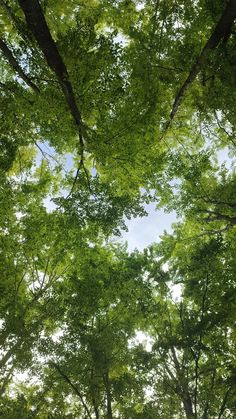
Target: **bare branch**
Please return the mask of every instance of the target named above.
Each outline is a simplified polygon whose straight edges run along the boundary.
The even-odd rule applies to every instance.
[[[44,158],[49,161],[49,158],[48,160],[47,156],[53,160],[58,164],[60,164],[58,160],[51,154],[48,152],[44,151],[40,145],[35,141],[34,143],[41,153]]]
[[[172,71],[176,72],[176,70],[182,72],[184,72],[184,69],[179,67],[172,67],[156,64],[151,64],[151,67],[158,68],[170,71]]]

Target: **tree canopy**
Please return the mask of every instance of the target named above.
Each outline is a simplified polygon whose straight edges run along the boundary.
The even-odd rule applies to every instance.
[[[236,417],[236,236],[236,177],[234,168],[236,140],[236,0],[186,0],[0,0],[0,111],[1,115],[0,136],[0,272],[0,416],[5,419],[26,418],[151,419],[157,418],[224,419]],[[179,221],[172,226],[172,233],[164,232],[160,239],[143,250],[130,252],[119,240],[128,219],[145,216],[148,203],[155,203],[157,210],[175,211]],[[222,152],[228,161],[220,164]]]

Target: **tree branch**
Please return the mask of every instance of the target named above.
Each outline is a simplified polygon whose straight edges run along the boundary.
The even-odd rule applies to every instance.
[[[0,0],[0,4],[4,10],[5,10],[13,25],[20,35],[25,42],[29,41],[32,42],[32,37],[30,37],[31,33],[29,33],[28,29],[24,21],[16,15],[10,6],[9,7],[8,1]]]
[[[69,193],[68,194],[65,198],[67,200],[68,200],[70,196],[71,196],[73,192],[79,175],[80,171],[83,166],[83,155],[82,153],[78,168],[77,169],[73,182],[72,186]],[[61,207],[60,205],[59,209]]]
[[[209,407],[210,404],[209,397],[208,397],[206,402],[204,410],[202,419],[208,419],[208,415]],[[209,394],[211,394],[214,387],[215,380],[216,374],[216,367],[213,371],[212,377],[211,380],[211,385],[210,389],[211,393]]]
[[[69,377],[65,374],[57,364],[53,362],[51,362],[51,364],[57,371],[60,375],[71,387],[74,391],[75,393],[79,398],[89,418],[92,419],[92,417],[88,408],[85,402],[84,401],[83,397],[81,393],[78,389],[72,382]]]
[[[201,325],[199,336],[197,352],[196,352],[194,357],[195,367],[195,378],[194,399],[194,407],[195,415],[196,419],[197,419],[197,410],[198,390],[199,369],[199,362],[201,354],[201,350],[203,335],[202,324],[203,322],[206,309],[207,292],[208,292],[209,279],[208,274],[206,280],[206,281],[203,293],[201,306],[200,311],[200,327]]]
[[[0,48],[4,56],[7,60],[11,66],[24,82],[37,93],[41,92],[39,90],[39,89],[24,72],[20,65],[19,65],[17,61],[13,55],[11,51],[7,45],[1,37],[0,39]]]
[[[227,41],[229,35],[234,21],[236,17],[236,0],[229,0],[223,13],[215,28],[200,54],[193,65],[187,78],[179,90],[175,98],[170,115],[170,121],[174,118],[183,99],[185,94],[192,84],[196,77],[200,71],[209,50],[215,49],[217,47],[221,40]],[[169,121],[168,127],[170,123]]]
[[[41,7],[38,0],[19,0],[19,3],[25,15],[26,21],[38,44],[41,49],[50,68],[55,73],[57,77],[65,97],[67,103],[74,120],[77,126],[81,126],[81,115],[76,103],[74,92],[70,81],[67,69],[59,52],[55,42],[52,37]]]
[[[2,397],[5,391],[7,386],[11,379],[13,374],[14,364],[13,362],[13,364],[9,370],[5,378],[3,378],[3,379],[0,390],[0,397]]]
[[[84,147],[85,147],[82,130],[82,121],[81,114],[76,103],[75,95],[72,86],[66,66],[59,52],[56,44],[52,37],[40,4],[38,0],[19,0],[19,3],[24,13],[28,25],[44,55],[48,65],[56,75],[62,90],[71,114],[77,127],[78,127],[80,151],[81,157],[78,169],[70,192],[66,199],[71,195],[75,186],[81,166],[83,168],[87,177],[86,169],[84,166]]]
[[[17,92],[16,87],[15,85],[14,87],[9,84],[11,83],[4,83],[0,82],[0,87],[6,92],[8,91],[9,92],[13,95],[12,96]],[[33,105],[34,105],[34,101],[31,100],[26,97],[22,94],[21,93],[21,98],[23,98],[28,104]]]
[[[197,415],[194,415],[193,408],[193,404],[192,399],[190,394],[188,382],[185,380],[184,373],[181,367],[178,359],[176,353],[174,345],[171,345],[170,348],[171,353],[173,358],[174,366],[175,367],[177,380],[181,389],[181,393],[178,395],[181,397],[182,403],[183,403],[186,416],[188,419],[192,419]],[[172,329],[172,325],[170,313],[168,307],[167,308],[169,320],[169,324],[170,334],[172,338],[173,336]]]
[[[227,401],[231,388],[232,387],[229,387],[226,392],[223,399],[222,404],[220,408],[219,414],[217,419],[221,419],[222,416],[224,412],[226,407]]]
[[[60,164],[58,160],[51,154],[50,153],[43,150],[39,144],[35,141],[34,143],[38,149],[41,153],[43,157],[44,158],[48,161],[50,160],[47,157],[47,156],[53,160],[59,165]]]
[[[216,211],[206,210],[200,210],[199,208],[198,212],[201,212],[210,215],[206,218],[203,218],[204,221],[207,222],[221,221],[225,221],[232,225],[232,226],[236,225],[236,217],[232,217],[225,214],[220,213]],[[213,216],[210,216],[211,215]]]
[[[106,371],[103,375],[103,380],[106,391],[106,395],[107,409],[107,416],[106,414],[107,419],[111,419],[113,418],[112,407],[112,400],[110,384],[109,375],[108,371]]]
[[[218,117],[216,112],[214,112],[214,113],[216,120],[218,126],[220,130],[224,132],[236,148],[236,143],[234,139],[234,136],[232,135],[222,126],[220,121]]]
[[[202,200],[207,203],[219,205],[223,205],[228,206],[231,208],[233,208],[236,212],[236,203],[232,203],[224,201],[213,199],[210,198],[205,196],[196,196],[196,198]]]

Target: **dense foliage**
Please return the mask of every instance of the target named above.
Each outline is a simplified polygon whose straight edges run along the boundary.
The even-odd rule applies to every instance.
[[[1,114],[0,137],[0,273],[0,417],[6,419],[25,418],[117,418],[132,419],[177,418],[198,419],[236,417],[236,236],[236,177],[234,167],[236,139],[236,39],[235,35],[236,1],[204,0],[62,0],[0,0],[0,98]],[[118,238],[125,226],[125,220],[137,216],[145,216],[146,204],[152,202],[167,212],[175,211],[179,219],[171,234],[164,233],[160,240],[142,251],[129,252]],[[228,156],[226,164],[219,164],[222,153]]]

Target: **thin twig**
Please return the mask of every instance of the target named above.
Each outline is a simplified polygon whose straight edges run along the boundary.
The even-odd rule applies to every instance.
[[[218,127],[224,132],[231,141],[236,148],[236,143],[233,138],[234,136],[228,133],[228,131],[222,126],[220,121],[218,117],[216,112],[214,112],[214,113]]]

